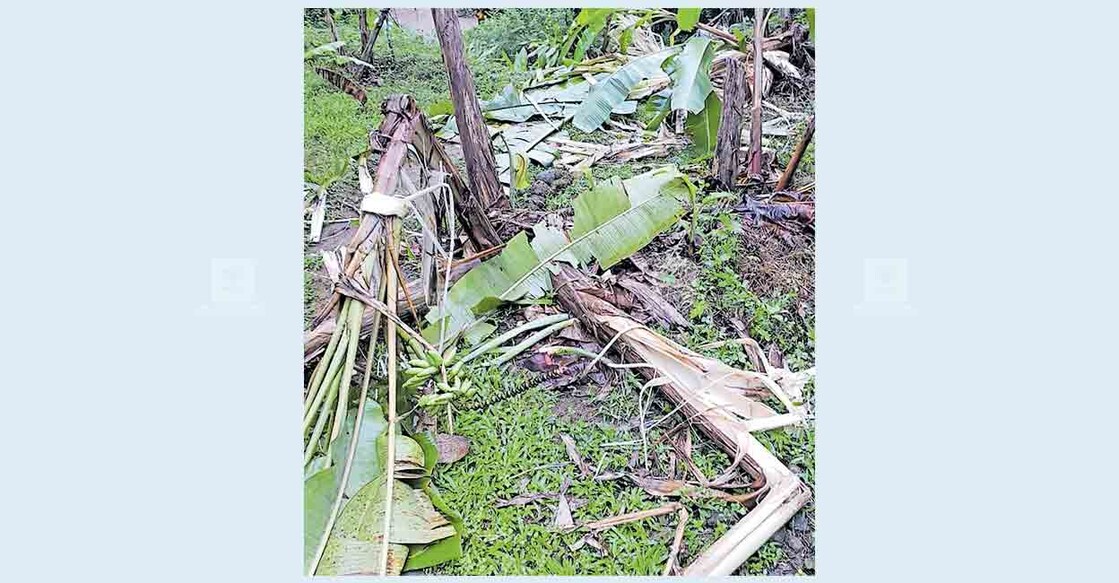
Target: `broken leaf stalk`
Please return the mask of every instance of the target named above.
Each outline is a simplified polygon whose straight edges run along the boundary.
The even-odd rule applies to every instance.
[[[575,323],[575,319],[569,319],[551,325],[544,329],[539,331],[508,350],[500,357],[488,364],[493,367],[499,366],[511,360],[519,354],[541,341],[553,333],[558,331]]]

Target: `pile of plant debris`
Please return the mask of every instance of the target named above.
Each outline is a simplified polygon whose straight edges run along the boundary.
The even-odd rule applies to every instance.
[[[458,147],[471,150],[448,103],[421,107],[409,96],[391,96],[382,105],[383,122],[369,134],[368,148],[354,156],[358,215],[323,241],[331,185],[345,180],[349,162],[309,188],[307,238],[319,254],[328,287],[305,336],[304,451],[305,477],[305,571],[317,575],[428,573],[477,574],[703,574],[812,572],[810,519],[798,511],[810,502],[813,478],[812,257],[815,189],[811,174],[813,56],[807,12],[769,11],[749,25],[739,11],[583,9],[562,39],[522,48],[510,57],[514,81],[480,106],[503,196],[488,200],[462,176]],[[363,103],[362,79],[341,69],[319,74]],[[364,69],[369,55],[348,55],[337,45],[307,51]],[[364,40],[387,12],[362,14]],[[723,101],[743,102],[752,99],[750,120]]]

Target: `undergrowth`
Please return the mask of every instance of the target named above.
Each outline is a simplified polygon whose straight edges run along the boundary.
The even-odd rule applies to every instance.
[[[565,477],[571,481],[567,494],[576,524],[661,506],[670,500],[653,497],[625,480],[598,481],[581,475],[567,455],[559,433],[571,435],[585,461],[603,471],[629,472],[640,464],[641,441],[637,425],[636,378],[628,374],[600,402],[593,404],[585,415],[557,413],[560,399],[586,401],[592,396],[563,395],[537,386],[483,410],[459,412],[456,416],[456,432],[471,439],[470,454],[457,463],[439,469],[434,478],[445,499],[463,516],[466,528],[463,558],[429,570],[428,574],[473,575],[659,575],[664,567],[676,526],[676,513],[614,527],[599,535],[609,554],[602,556],[588,545],[575,551],[570,548],[584,535],[583,531],[560,533],[552,526],[557,505],[555,497],[519,507],[494,508],[497,502],[528,493],[558,492]],[[743,507],[705,498],[686,502],[690,514],[681,561],[687,563],[744,515]],[[730,461],[724,453],[694,434],[694,462],[710,477],[723,470]],[[539,378],[516,367],[482,370],[480,382],[504,385],[539,382]],[[650,449],[653,467],[666,463],[668,445]],[[654,400],[650,415],[658,418],[671,408],[660,398]],[[682,420],[676,415],[648,437],[654,442],[660,431]]]
[[[795,295],[789,292],[762,297],[754,293],[737,268],[737,260],[743,252],[741,238],[743,226],[735,214],[718,205],[700,212],[699,225],[703,238],[698,250],[699,275],[692,283],[695,300],[687,310],[692,326],[683,340],[689,346],[695,348],[701,345],[724,340],[733,340],[741,336],[734,331],[743,329],[763,346],[774,342],[795,370],[812,365],[814,348],[814,325],[813,321],[801,322],[794,309]],[[730,345],[709,351],[700,351],[743,367],[747,364],[741,345]]]
[[[336,159],[352,157],[367,148],[367,132],[377,127],[382,118],[380,106],[386,96],[399,93],[411,95],[423,110],[450,100],[449,87],[438,41],[387,23],[379,36],[370,62],[381,81],[379,85],[365,87],[367,99],[364,105],[324,81],[309,65],[304,67],[305,167],[313,172],[324,172]],[[467,57],[479,95],[486,99],[510,81],[511,67],[500,60],[480,57],[467,44]],[[347,12],[335,18],[339,34],[348,50],[356,52],[361,45],[355,15]],[[327,44],[331,41],[329,29],[320,21],[307,20],[304,29],[304,50]],[[485,20],[468,34],[486,34],[486,30],[501,27],[501,21],[491,18]]]

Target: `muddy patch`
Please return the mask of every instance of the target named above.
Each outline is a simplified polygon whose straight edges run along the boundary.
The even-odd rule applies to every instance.
[[[435,29],[430,8],[392,8],[389,16],[401,27],[431,38],[435,38]],[[459,10],[459,25],[464,32],[478,25],[478,19],[472,14],[468,15]]]

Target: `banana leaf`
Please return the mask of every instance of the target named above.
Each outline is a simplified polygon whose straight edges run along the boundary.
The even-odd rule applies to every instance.
[[[525,98],[522,92],[511,84],[510,84],[505,86],[499,94],[489,101],[483,104],[482,109],[484,116],[490,119],[514,122],[524,122],[536,115],[536,111],[532,104]],[[556,111],[545,110],[550,115]],[[541,106],[553,108],[556,106]]]
[[[523,91],[516,88],[511,84],[504,87],[500,93],[482,106],[483,115],[486,119],[519,123],[525,122],[543,113],[558,120],[574,114],[593,86],[585,80],[579,78],[552,85]],[[622,101],[614,105],[611,113],[622,115],[635,113],[636,101]],[[605,73],[599,73],[593,77],[598,84],[609,76]]]
[[[431,325],[423,332],[427,338],[438,338],[441,326],[446,328],[448,337],[472,325],[475,317],[496,307],[503,302],[525,298],[538,299],[552,288],[548,272],[555,260],[587,265],[594,258],[602,268],[608,268],[645,246],[658,234],[676,221],[683,212],[682,202],[694,197],[695,187],[675,166],[670,165],[624,180],[613,179],[597,184],[594,189],[574,200],[575,222],[570,236],[541,224],[534,226],[534,239],[530,245],[526,233],[521,232],[510,240],[500,255],[477,266],[451,287],[445,303],[430,311],[427,317]]]
[[[692,31],[698,22],[700,17],[701,8],[679,8],[676,16],[677,26],[684,31]]]
[[[670,105],[671,91],[666,89],[649,97],[642,105],[645,116],[650,117],[650,121],[646,124],[645,129],[648,131],[656,131],[666,118],[671,111]]]
[[[558,54],[558,58],[565,59],[574,44],[576,46],[575,53],[572,57],[573,61],[577,62],[582,60],[586,50],[594,39],[605,27],[608,19],[618,9],[608,8],[583,8],[577,15],[569,30],[562,48]]]
[[[707,96],[712,90],[709,74],[714,56],[714,43],[707,37],[693,36],[688,40],[680,54],[675,56],[670,64],[669,75],[674,83],[672,90],[671,106],[673,110],[686,109],[691,113],[698,113],[703,109]]]
[[[539,298],[550,288],[550,280],[546,273],[538,269],[539,260],[529,243],[526,233],[522,232],[510,239],[500,255],[482,263],[468,272],[449,289],[445,302],[428,312],[426,319],[433,325],[424,329],[422,333],[428,340],[437,341],[440,335],[440,326],[446,327],[446,337],[451,337],[471,324],[474,319],[474,314],[488,311],[506,301],[522,297]]]
[[[320,538],[326,526],[337,489],[334,466],[319,471],[304,481],[304,574],[308,569],[320,542]]]
[[[608,117],[613,109],[625,101],[628,94],[639,82],[659,72],[663,63],[676,52],[674,48],[637,58],[623,66],[588,90],[586,98],[575,112],[573,122],[576,127],[585,132],[591,132],[599,128]]]
[[[428,476],[419,480],[418,484],[431,501],[434,508],[447,517],[455,530],[455,534],[419,548],[410,548],[403,570],[408,571],[427,568],[462,557],[462,537],[464,526],[461,516],[452,509],[441,496]],[[438,451],[435,442],[428,433],[416,433],[413,438],[422,447],[425,458],[425,469],[429,477],[437,461]]]
[[[361,488],[346,504],[339,516],[328,541],[316,575],[381,574],[379,562],[383,535],[385,495],[387,479],[383,476]],[[390,534],[388,538],[390,557],[388,574],[398,574],[402,571],[408,552],[408,544],[427,544],[455,535],[455,530],[446,518],[436,511],[428,497],[402,481],[395,480],[393,487],[393,508]]]
[[[720,121],[722,104],[716,93],[712,91],[707,97],[703,110],[698,113],[688,115],[686,121],[686,128],[694,143],[699,150],[708,154],[714,153]]]
[[[628,257],[646,245],[658,234],[676,221],[683,212],[681,201],[689,199],[696,189],[675,167],[669,166],[622,181],[613,178],[574,200],[575,218],[571,233],[572,243],[569,250],[583,264],[589,263],[592,256],[597,260],[604,270]]]
[[[358,443],[345,492],[345,496],[353,496],[362,486],[383,474],[384,470],[376,449],[377,439],[386,432],[387,422],[381,407],[374,399],[367,399]],[[341,469],[345,464],[352,435],[356,413],[356,406],[348,415],[339,437],[331,451],[333,467],[338,468],[337,479],[341,480]]]

